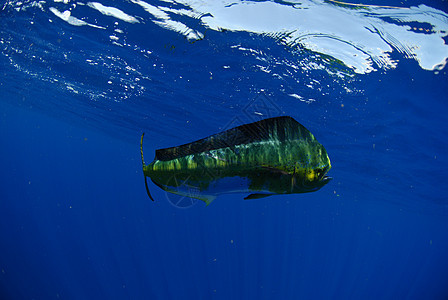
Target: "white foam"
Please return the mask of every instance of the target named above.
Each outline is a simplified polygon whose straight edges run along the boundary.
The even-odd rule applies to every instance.
[[[95,2],[88,2],[87,5],[92,8],[97,10],[101,13],[108,16],[111,16],[129,23],[138,23],[139,21],[134,17],[127,14],[121,10],[114,7],[110,7],[102,5],[101,3]]]
[[[61,12],[55,8],[50,6],[49,10],[58,17],[71,25],[78,26],[85,26],[85,25],[97,28],[104,29],[106,28],[100,26],[88,23],[82,20],[75,17],[71,16],[71,12],[68,10]]]

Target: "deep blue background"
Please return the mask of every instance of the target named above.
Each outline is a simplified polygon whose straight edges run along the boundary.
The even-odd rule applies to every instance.
[[[191,44],[164,29],[150,32],[161,41],[142,39],[138,45],[152,47],[153,56],[145,58],[109,45],[92,44],[89,39],[97,39],[87,27],[73,28],[54,17],[60,32],[69,32],[79,41],[60,47],[55,31],[46,27],[48,17],[29,10],[16,15],[11,9],[3,15],[18,22],[1,23],[3,30],[20,43],[54,42],[55,52],[30,49],[45,58],[47,62],[36,62],[29,56],[16,56],[6,45],[2,51],[17,61],[22,58],[26,70],[14,67],[5,55],[1,57],[0,112],[0,299],[9,299],[330,299],[445,299],[448,295],[448,209],[446,172],[448,143],[447,138],[448,89],[446,69],[436,72],[422,70],[415,61],[398,56],[398,68],[359,75],[347,83],[318,72],[292,80],[285,77],[281,81],[250,68],[256,58],[219,50],[225,45],[244,41],[254,49],[267,49],[270,59],[287,60],[301,55],[267,38],[241,33],[209,33],[206,40]],[[146,131],[145,158],[149,163],[155,149],[182,144],[220,131],[234,122],[247,122],[258,116],[240,112],[261,94],[280,115],[290,115],[306,126],[326,148],[332,161],[332,182],[316,193],[273,197],[243,202],[244,195],[223,195],[207,207],[201,202],[185,210],[172,206],[164,192],[151,184],[154,203],[146,197],[141,168],[139,141],[141,131]],[[61,49],[72,49],[72,59],[89,51],[121,57],[88,73],[90,69],[72,68],[59,57]],[[150,77],[142,93],[122,88],[132,74],[119,73],[126,61],[136,63],[141,73]],[[323,86],[332,86],[319,96],[321,91],[307,90],[302,96],[317,100],[309,104],[297,101],[286,94],[300,89],[311,78],[318,78]],[[101,101],[88,96],[109,87],[106,81],[114,76],[122,85],[113,85]],[[40,17],[42,25],[37,32],[22,25],[31,19],[38,24]],[[64,81],[79,90],[78,95],[68,91],[60,81]],[[224,73],[221,63],[225,61],[232,73]],[[358,92],[343,93],[343,84]],[[57,75],[59,84],[46,80]],[[287,67],[271,64],[273,71]],[[188,72],[189,68],[200,65],[197,72]]]

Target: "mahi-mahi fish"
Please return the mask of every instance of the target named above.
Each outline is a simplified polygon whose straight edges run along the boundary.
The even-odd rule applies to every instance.
[[[143,133],[141,139],[140,147],[147,194],[154,201],[149,191],[147,177],[151,178],[152,182],[167,192],[204,201],[208,206],[219,194],[234,193],[250,193],[245,199],[255,199],[275,195],[303,193],[317,191],[332,179],[326,175],[331,167],[330,159],[325,149],[305,127],[291,117],[285,116],[266,119],[256,122],[239,126],[194,142],[175,147],[156,150],[154,161],[145,166],[143,155]]]

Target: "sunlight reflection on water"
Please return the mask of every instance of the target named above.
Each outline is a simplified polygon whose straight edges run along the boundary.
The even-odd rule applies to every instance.
[[[282,43],[294,47],[302,47],[312,51],[328,55],[342,62],[357,73],[367,73],[377,69],[394,68],[397,63],[389,55],[395,50],[401,53],[407,58],[415,58],[423,69],[430,70],[443,67],[448,56],[448,47],[442,38],[448,34],[448,14],[424,5],[412,7],[357,6],[315,1],[288,2],[288,5],[272,2],[232,1],[181,1],[183,5],[173,1],[165,1],[167,6],[155,5],[139,0],[132,0],[134,4],[141,6],[149,15],[150,20],[161,27],[178,32],[191,40],[203,39],[206,29],[238,31],[242,31],[271,36]],[[105,14],[127,22],[137,23],[139,19],[148,20],[148,14],[133,17],[113,7],[107,7],[95,2],[87,5]],[[52,7],[52,11],[59,17],[73,25],[91,25],[70,15],[70,11],[75,10],[76,5],[68,4],[72,7],[62,13]],[[205,28],[198,30],[193,29],[178,19],[187,18],[199,18]],[[93,25],[102,28],[101,24]]]

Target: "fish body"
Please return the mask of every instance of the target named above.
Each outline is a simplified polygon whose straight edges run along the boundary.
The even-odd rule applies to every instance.
[[[329,182],[330,178],[325,175],[331,168],[330,160],[325,149],[306,128],[291,117],[275,117],[236,127],[194,142],[180,146],[156,150],[156,158],[148,165],[143,164],[143,171],[145,176],[150,178],[158,186],[168,192],[201,200],[209,204],[218,194],[233,193],[252,193],[244,199],[254,199],[279,194],[292,194],[316,191]]]

